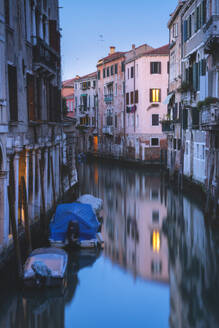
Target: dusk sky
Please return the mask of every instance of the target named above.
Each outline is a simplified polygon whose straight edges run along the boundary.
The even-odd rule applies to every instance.
[[[139,45],[146,43],[154,47],[159,47],[168,43],[168,33],[167,24],[170,14],[175,8],[177,4],[178,0],[128,0],[124,1],[120,0],[112,0],[108,1],[92,0],[77,1],[67,0],[59,0],[60,10],[60,23],[62,30],[62,80],[70,79],[77,75],[81,76],[92,72],[96,70],[96,64],[99,59],[108,55],[110,46],[115,46],[117,51],[125,51],[130,50],[132,44]]]

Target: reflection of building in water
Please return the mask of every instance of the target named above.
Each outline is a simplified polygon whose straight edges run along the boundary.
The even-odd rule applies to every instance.
[[[154,174],[146,175],[144,171],[134,171],[130,169],[125,170],[110,166],[85,165],[82,169],[84,173],[79,175],[84,179],[80,181],[84,188],[82,186],[82,193],[91,193],[104,199],[104,228],[105,254],[111,258],[113,262],[117,263],[124,267],[134,275],[142,278],[168,282],[168,255],[166,238],[162,232],[162,222],[166,217],[165,194],[164,187],[161,181],[161,177]],[[98,184],[96,177],[98,173]],[[86,186],[83,181],[88,182]]]
[[[210,227],[205,227],[204,217],[202,211],[196,206],[183,197],[179,198],[171,192],[169,192],[168,199],[168,219],[164,225],[164,229],[168,235],[170,278],[170,303],[171,307],[170,316],[170,326],[173,328],[183,328],[218,327],[219,317],[218,307],[219,283],[218,279],[219,265],[217,250],[219,246],[215,239],[215,234]]]

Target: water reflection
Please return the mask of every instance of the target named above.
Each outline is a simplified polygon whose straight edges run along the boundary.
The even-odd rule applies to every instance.
[[[168,283],[169,278],[168,271],[168,252],[166,236],[162,233],[162,225],[167,215],[167,210],[165,202],[166,196],[165,186],[160,176],[160,172],[151,172],[146,175],[144,170],[124,169],[103,165],[82,165],[80,174],[82,187],[80,192],[84,193],[89,192],[104,199],[104,232],[105,247],[104,252],[107,257],[131,273],[135,278],[138,277],[148,280],[153,280]]]
[[[218,298],[219,292],[219,282],[218,278],[219,268],[219,229],[206,224],[200,205],[187,197],[172,190],[159,172],[117,167],[110,164],[89,163],[80,165],[79,172],[81,193],[89,193],[104,199],[104,221],[103,232],[105,243],[105,248],[102,254],[86,251],[70,254],[67,282],[67,287],[63,294],[52,291],[36,295],[26,294],[8,289],[5,294],[0,293],[0,327],[10,328],[15,327],[39,328],[44,327],[72,327],[73,323],[78,327],[97,327],[104,322],[104,327],[139,327],[204,328],[208,327],[215,328],[219,326]]]
[[[171,308],[170,323],[170,327],[209,327],[213,328],[219,326],[219,314],[218,309],[219,303],[218,299],[219,291],[219,282],[218,278],[219,270],[219,258],[218,254],[219,246],[219,232],[217,227],[208,226],[205,222],[202,210],[190,200],[182,195],[177,196],[169,189],[168,200],[168,216],[164,228],[165,232],[168,237],[168,245],[170,257],[169,260],[170,284],[170,292],[171,296],[170,303]]]
[[[65,306],[72,302],[75,295],[78,283],[78,272],[82,269],[93,265],[101,253],[100,250],[86,250],[82,252],[77,252],[69,254],[66,284],[65,288],[61,289],[31,290],[26,289],[22,291],[18,290],[11,293],[7,291],[3,294],[1,294],[1,303],[4,304],[4,307],[1,306],[0,317],[0,327],[9,328],[54,328],[65,328]]]

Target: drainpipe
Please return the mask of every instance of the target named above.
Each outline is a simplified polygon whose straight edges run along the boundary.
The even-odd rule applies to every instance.
[[[124,129],[124,135],[123,150],[123,156],[125,159],[126,149],[126,66],[124,61],[124,115],[123,119]]]

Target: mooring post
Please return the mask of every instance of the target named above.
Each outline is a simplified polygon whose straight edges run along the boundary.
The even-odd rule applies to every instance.
[[[18,238],[18,234],[16,221],[15,214],[15,202],[12,186],[9,185],[8,188],[8,198],[10,214],[11,224],[12,232],[14,243],[15,250],[18,268],[18,273],[19,277],[22,277],[23,272],[22,267],[21,255],[20,251],[20,247]]]
[[[32,249],[31,235],[30,228],[28,212],[27,196],[26,187],[26,183],[24,178],[22,175],[21,179],[22,187],[22,197],[24,209],[24,214],[25,230],[26,238],[28,246],[28,250],[29,254],[31,253]]]
[[[45,229],[45,216],[46,212],[45,201],[44,184],[44,176],[43,163],[41,158],[40,160],[40,177],[41,187],[42,203],[42,213],[43,219],[41,219],[42,228],[43,226]]]
[[[55,211],[56,203],[56,198],[55,185],[54,174],[53,159],[51,155],[50,159],[51,169],[52,178],[52,182],[53,198],[53,205]]]

